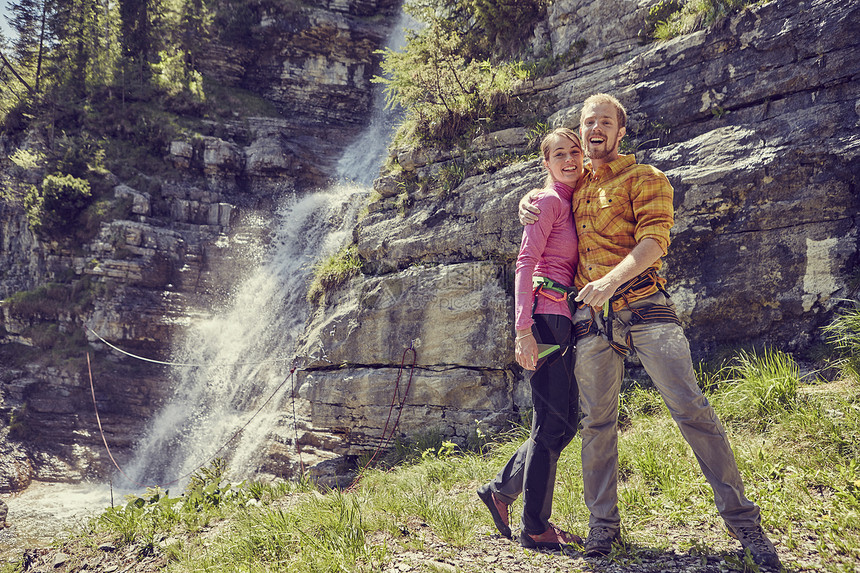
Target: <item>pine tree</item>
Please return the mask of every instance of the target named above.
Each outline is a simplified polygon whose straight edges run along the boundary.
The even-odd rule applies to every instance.
[[[47,25],[48,14],[50,9],[49,0],[20,0],[16,2],[9,2],[8,7],[13,16],[9,23],[16,33],[16,37],[13,44],[14,57],[23,73],[32,76],[36,92],[40,92],[43,73],[43,63],[49,44]]]
[[[155,49],[152,32],[152,26],[153,0],[120,0],[119,4],[122,56],[129,68],[137,72],[139,81],[143,82],[148,75],[148,66],[154,59],[157,49]]]
[[[205,0],[186,0],[183,7],[180,25],[180,45],[186,56],[188,71],[196,69],[197,59],[204,48],[206,41],[209,37],[209,30],[213,17],[207,8]]]

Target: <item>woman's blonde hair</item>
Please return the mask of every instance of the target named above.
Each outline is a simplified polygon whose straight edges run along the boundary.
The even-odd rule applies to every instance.
[[[575,131],[565,127],[557,128],[545,135],[540,145],[542,155],[545,161],[548,161],[552,143],[559,137],[564,137],[570,140],[578,146],[582,151],[582,146],[580,137]],[[545,182],[545,187],[552,187],[553,183],[552,173],[548,173]]]

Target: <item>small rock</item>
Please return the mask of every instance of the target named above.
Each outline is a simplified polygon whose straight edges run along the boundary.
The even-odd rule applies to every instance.
[[[64,553],[58,553],[54,555],[52,563],[53,567],[57,568],[65,564],[69,560],[70,556]]]

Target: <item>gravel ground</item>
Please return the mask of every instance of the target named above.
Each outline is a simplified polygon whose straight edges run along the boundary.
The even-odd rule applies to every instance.
[[[643,536],[665,540],[662,547],[649,547],[630,541],[611,558],[587,559],[576,546],[562,552],[524,550],[517,541],[502,538],[491,526],[482,526],[477,543],[462,547],[455,547],[439,539],[427,524],[416,520],[403,527],[398,538],[384,533],[377,533],[367,541],[373,546],[386,546],[386,564],[366,567],[362,570],[383,573],[511,573],[589,572],[602,573],[727,573],[733,571],[755,572],[754,568],[743,569],[739,543],[715,528],[702,531],[680,528],[665,531],[645,530]],[[34,549],[26,551],[27,571],[43,573],[97,572],[102,573],[152,573],[163,570],[169,563],[164,549],[180,539],[169,538],[160,540],[152,554],[141,557],[139,547],[132,545],[118,550],[109,544],[69,547],[62,549]],[[797,546],[789,552],[777,538],[775,542],[788,573],[825,570],[851,572],[851,564],[843,563],[836,569],[820,561],[814,538],[795,540]],[[217,527],[202,535],[218,536]],[[222,571],[235,571],[228,563]],[[860,573],[860,563],[853,570]]]

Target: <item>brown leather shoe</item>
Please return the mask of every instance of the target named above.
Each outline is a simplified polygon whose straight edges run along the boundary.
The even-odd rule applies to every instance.
[[[545,549],[562,550],[563,546],[574,544],[582,545],[582,539],[578,536],[565,531],[550,523],[546,531],[538,535],[531,535],[524,532],[520,533],[520,542],[523,547],[534,549]]]
[[[495,525],[501,535],[507,538],[511,538],[511,532],[509,524],[509,506],[497,498],[490,488],[488,483],[477,489],[477,494],[489,509]]]

